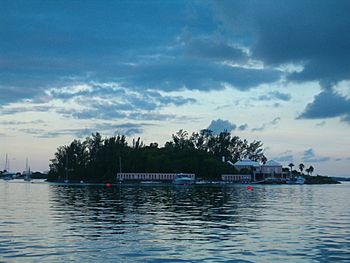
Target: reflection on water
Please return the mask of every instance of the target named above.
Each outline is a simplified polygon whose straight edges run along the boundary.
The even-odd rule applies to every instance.
[[[96,262],[162,262],[166,261],[217,262],[237,261],[248,262],[288,262],[308,261],[325,262],[350,259],[350,206],[348,201],[350,184],[314,186],[262,185],[253,187],[253,191],[247,191],[244,185],[226,186],[193,186],[187,187],[157,186],[82,187],[50,185],[43,183],[21,183],[0,181],[0,261],[33,262],[38,260],[46,262],[59,261]]]

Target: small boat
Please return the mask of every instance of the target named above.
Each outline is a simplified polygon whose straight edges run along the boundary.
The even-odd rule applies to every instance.
[[[179,173],[181,174],[177,174],[176,177],[173,182],[176,185],[191,185],[195,183],[194,177],[193,179],[192,176],[187,174],[185,174]]]
[[[294,178],[290,178],[286,180],[286,183],[289,184],[298,184],[300,185],[305,183],[305,178],[301,176],[298,176]]]
[[[1,176],[2,179],[7,181],[15,179],[14,178],[15,174],[7,171],[6,170],[1,174],[2,178]]]
[[[285,180],[281,179],[282,178],[269,177],[267,178],[263,179],[265,180],[257,181],[253,182],[253,184],[284,184],[286,183]]]

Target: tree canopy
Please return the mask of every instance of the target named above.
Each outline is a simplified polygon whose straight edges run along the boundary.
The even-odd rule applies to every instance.
[[[50,164],[49,180],[64,180],[67,172],[71,181],[79,180],[99,182],[110,181],[114,181],[117,171],[128,172],[187,173],[195,173],[197,177],[209,179],[219,179],[222,173],[235,173],[234,168],[226,163],[221,162],[222,157],[234,163],[239,160],[246,159],[262,162],[266,162],[266,158],[263,151],[263,144],[259,141],[254,141],[250,143],[246,140],[232,135],[226,131],[216,135],[211,131],[206,129],[199,132],[195,132],[189,135],[187,131],[181,130],[172,135],[172,140],[165,143],[164,147],[160,147],[156,141],[146,145],[142,142],[141,138],[133,139],[130,147],[124,135],[113,136],[108,138],[103,138],[98,132],[88,137],[83,141],[78,140],[74,140],[67,146],[59,146]]]

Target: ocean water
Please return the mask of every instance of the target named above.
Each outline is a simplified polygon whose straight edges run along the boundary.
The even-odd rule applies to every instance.
[[[113,187],[91,186],[66,186],[52,185],[42,182],[29,183],[12,181],[8,182],[0,180],[0,262],[339,262],[350,262],[350,183],[338,185],[257,185],[249,192],[245,185],[203,186],[123,186]]]

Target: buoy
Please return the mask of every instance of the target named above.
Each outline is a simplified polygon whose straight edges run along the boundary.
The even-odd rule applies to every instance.
[[[248,185],[247,188],[247,190],[252,190],[252,186],[250,185]]]
[[[112,184],[108,183],[104,186],[109,187],[111,187],[111,185]]]

